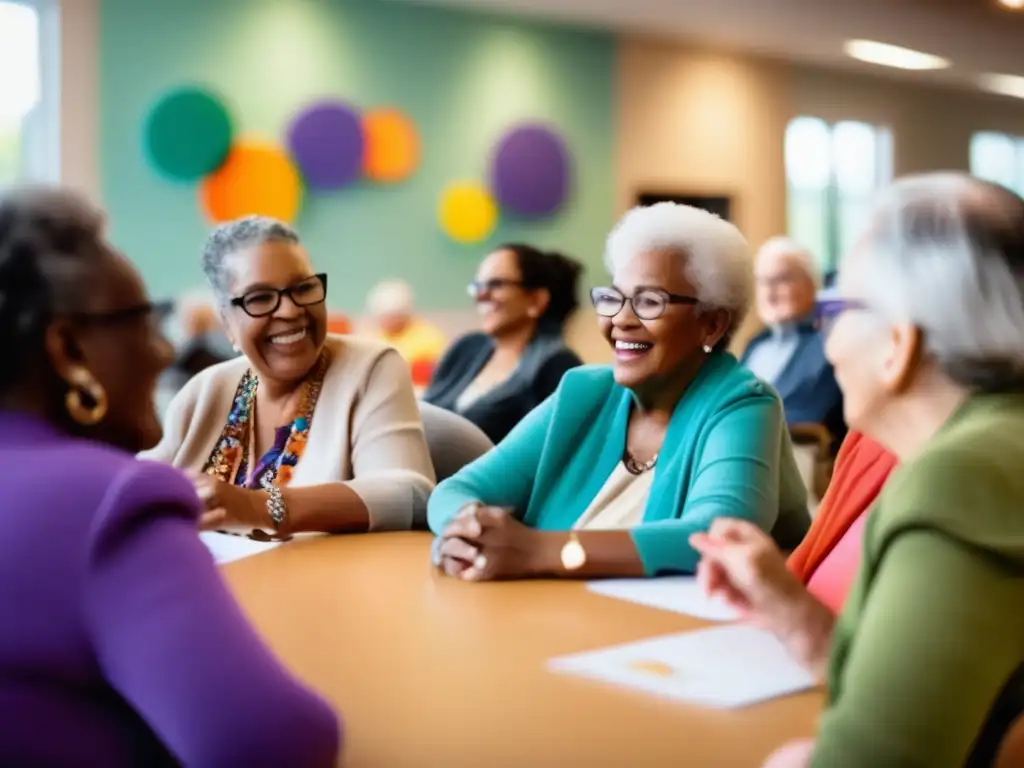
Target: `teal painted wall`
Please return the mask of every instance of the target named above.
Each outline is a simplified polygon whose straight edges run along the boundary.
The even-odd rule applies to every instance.
[[[153,294],[166,297],[201,284],[199,250],[208,226],[199,209],[195,186],[166,183],[144,164],[139,129],[150,104],[163,90],[189,80],[209,84],[227,97],[243,132],[278,139],[296,109],[312,98],[328,95],[344,98],[364,108],[392,104],[410,113],[420,129],[423,157],[415,177],[388,187],[364,183],[330,195],[309,195],[296,223],[317,264],[331,272],[331,307],[359,312],[369,286],[382,277],[401,276],[414,284],[421,309],[466,307],[464,287],[488,247],[507,240],[523,240],[561,249],[585,262],[590,280],[599,281],[602,244],[613,217],[613,77],[615,45],[611,35],[379,0],[100,0],[100,166],[103,201],[110,214],[112,239],[139,265]],[[566,209],[542,224],[504,221],[488,242],[465,247],[447,239],[436,224],[437,199],[446,183],[461,178],[484,180],[490,147],[511,123],[524,119],[543,119],[561,129],[575,158],[574,193]]]

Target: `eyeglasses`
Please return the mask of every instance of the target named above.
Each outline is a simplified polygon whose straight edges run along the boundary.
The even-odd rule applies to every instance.
[[[149,302],[125,308],[98,312],[83,312],[71,313],[71,317],[81,323],[101,325],[115,325],[129,322],[142,318],[147,318],[155,330],[160,331],[174,309],[174,301],[161,301],[159,302]]]
[[[816,303],[814,313],[814,324],[816,329],[824,335],[828,335],[834,326],[840,315],[847,311],[854,310],[864,310],[868,308],[864,302],[854,299],[829,298],[831,299],[820,300]]]
[[[640,320],[653,320],[663,315],[670,304],[697,305],[700,299],[692,297],[673,294],[659,289],[642,289],[630,298],[613,288],[602,287],[591,289],[591,301],[598,315],[606,317],[615,317],[623,308],[628,300],[631,305],[634,313]]]
[[[321,273],[304,279],[284,289],[260,288],[252,290],[239,297],[231,298],[230,305],[239,307],[252,318],[259,318],[270,315],[277,311],[284,296],[288,296],[295,305],[302,307],[315,305],[325,301],[327,288],[327,274]]]
[[[472,280],[467,287],[467,291],[470,296],[474,298],[482,294],[498,290],[504,287],[526,287],[525,281],[508,278],[495,278],[487,280]]]

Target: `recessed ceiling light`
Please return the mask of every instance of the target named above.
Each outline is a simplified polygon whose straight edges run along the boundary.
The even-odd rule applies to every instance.
[[[1024,0],[998,0],[999,4],[1005,7],[1010,9],[1017,10],[1024,9]]]
[[[1014,75],[998,74],[983,74],[978,78],[979,85],[984,89],[993,93],[1024,99],[1024,77]]]
[[[934,70],[948,68],[952,63],[948,60],[934,55],[892,45],[868,40],[850,40],[845,43],[844,48],[847,55],[858,60],[879,65],[909,70]]]

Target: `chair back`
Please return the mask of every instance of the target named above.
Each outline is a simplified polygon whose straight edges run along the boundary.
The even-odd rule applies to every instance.
[[[463,416],[431,404],[420,401],[419,406],[426,439],[438,482],[448,478],[493,448],[494,445],[484,432]]]

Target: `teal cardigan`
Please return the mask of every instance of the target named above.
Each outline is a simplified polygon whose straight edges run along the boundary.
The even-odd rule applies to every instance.
[[[647,575],[693,571],[699,558],[687,541],[692,533],[706,530],[716,517],[749,519],[767,531],[783,531],[782,547],[795,546],[809,526],[806,493],[795,462],[779,398],[772,389],[744,368],[729,353],[715,352],[706,361],[673,412],[656,467],[642,523],[630,530]],[[428,523],[437,535],[463,506],[472,502],[511,508],[525,524],[546,531],[569,530],[584,512],[621,459],[633,397],[630,391],[616,384],[609,366],[585,366],[567,371],[555,393],[520,422],[498,446],[436,487],[428,502]]]

